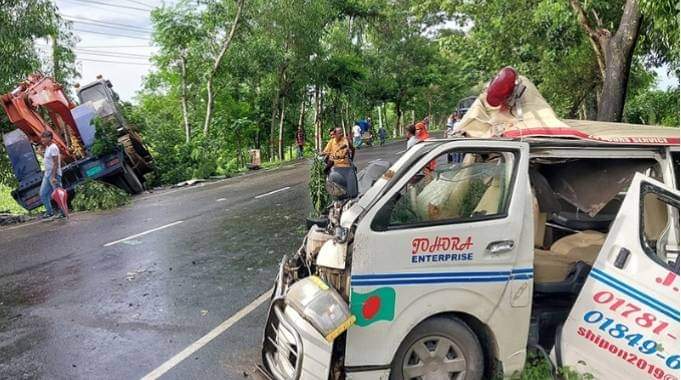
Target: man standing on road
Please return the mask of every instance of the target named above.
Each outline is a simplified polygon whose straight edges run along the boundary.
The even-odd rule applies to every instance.
[[[352,198],[356,197],[358,193],[357,179],[355,169],[352,160],[354,157],[355,149],[351,142],[344,136],[343,129],[339,127],[335,129],[333,137],[327,144],[323,153],[332,164],[330,170],[337,172],[342,175],[346,179],[348,196]]]
[[[49,218],[54,216],[54,211],[51,202],[51,197],[52,193],[56,188],[61,187],[61,179],[62,173],[59,149],[56,144],[52,141],[53,137],[52,132],[48,131],[44,131],[41,135],[41,142],[46,148],[44,154],[44,164],[45,170],[40,189],[40,197],[46,209],[44,217]]]
[[[304,150],[305,137],[304,130],[300,127],[298,127],[295,136],[297,147],[297,159],[301,159],[303,158]]]
[[[360,148],[362,144],[362,130],[359,124],[355,123],[352,130],[353,132],[353,143],[356,148]]]
[[[383,146],[385,142],[387,134],[387,132],[384,126],[381,126],[378,131],[379,141],[380,141],[380,145]]]

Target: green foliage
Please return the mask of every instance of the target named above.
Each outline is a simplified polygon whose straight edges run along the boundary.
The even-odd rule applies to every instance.
[[[540,355],[529,354],[527,360],[525,367],[521,373],[515,374],[510,378],[513,380],[546,380],[553,379],[552,368],[545,358]],[[589,374],[581,374],[567,367],[563,367],[558,369],[559,378],[566,380],[591,380],[595,379],[593,375]]]
[[[75,44],[76,40],[71,31],[71,25],[60,18],[58,11],[53,1],[47,0],[36,0],[12,1],[0,0],[0,95],[11,91],[32,72],[41,70],[55,77],[67,88],[77,75],[75,68],[75,56],[72,49]],[[9,161],[3,148],[0,147],[0,184],[11,186],[15,185]],[[42,63],[34,42],[41,39],[55,42],[49,62],[57,61],[55,66]],[[0,133],[8,132],[14,128],[8,121],[4,112],[0,112]]]
[[[314,215],[312,216],[320,216],[322,213],[331,202],[330,197],[325,187],[326,177],[325,172],[324,174],[325,163],[323,159],[319,158],[319,156],[314,156],[310,170],[310,179],[309,184],[310,196],[312,203]]]
[[[12,188],[1,183],[0,184],[0,213],[20,214],[24,214],[28,212],[23,208],[15,201],[11,195]]]
[[[112,153],[115,151],[118,145],[118,139],[117,124],[114,118],[102,118],[98,117],[94,120],[95,132],[95,139],[90,149],[91,154],[95,156],[100,156]]]
[[[501,66],[512,65],[533,81],[562,118],[595,118],[597,97],[603,83],[593,50],[568,1],[550,0],[495,0],[491,1],[393,0],[248,0],[236,35],[213,77],[214,107],[208,134],[203,134],[206,104],[206,79],[235,15],[236,1],[202,0],[200,7],[190,0],[183,0],[157,8],[152,14],[154,43],[159,47],[152,59],[157,69],[148,75],[138,96],[139,105],[130,110],[156,160],[157,172],[150,178],[153,184],[165,184],[208,175],[228,175],[245,167],[248,148],[259,148],[264,162],[286,158],[277,148],[291,146],[300,119],[311,146],[317,124],[325,135],[330,127],[345,125],[347,129],[354,120],[369,116],[378,128],[378,109],[390,136],[402,135],[398,126],[432,114],[433,128],[442,123],[461,98],[478,94]],[[672,60],[678,21],[668,15],[669,2],[640,0],[645,20],[655,19],[644,25],[662,39],[645,38],[633,59],[629,82],[629,118],[650,122],[641,105],[654,84],[651,68]],[[621,17],[623,0],[582,1],[588,15],[597,14],[605,28],[613,29]],[[671,124],[678,112],[678,107],[655,110],[656,119]],[[185,135],[184,103],[190,132],[189,140]],[[321,108],[316,109],[314,93],[321,94]]]
[[[129,195],[122,190],[112,185],[103,182],[91,180],[88,180],[78,185],[74,190],[75,196],[70,204],[74,211],[84,211],[107,210],[125,205],[129,200]]]
[[[631,123],[644,124],[654,124],[675,127],[679,127],[679,88],[664,91],[660,90],[653,90],[640,93],[630,98],[625,106],[624,115],[624,120]]]

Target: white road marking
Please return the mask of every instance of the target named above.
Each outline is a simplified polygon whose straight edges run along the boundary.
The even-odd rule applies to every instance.
[[[180,352],[151,372],[144,376],[141,380],[153,380],[157,379],[171,369],[204,346],[231,327],[240,320],[270,298],[273,289],[269,289],[257,298],[202,337]]]
[[[142,236],[146,235],[153,232],[157,231],[177,225],[183,223],[183,221],[181,220],[171,223],[152,229],[142,232],[138,234],[132,235],[125,238],[104,244],[104,247],[108,247],[129,240]]]
[[[220,198],[215,201],[217,202],[221,202],[226,201],[226,198]]]
[[[290,189],[290,186],[289,186],[279,189],[263,194],[256,196],[253,198],[258,199],[267,196],[283,191]]]

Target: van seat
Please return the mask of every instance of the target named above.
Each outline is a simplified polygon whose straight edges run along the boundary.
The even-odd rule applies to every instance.
[[[565,280],[572,267],[576,262],[581,261],[591,266],[594,262],[605,240],[605,234],[595,231],[587,230],[566,236],[553,243],[549,250],[535,249],[534,269],[535,282],[540,283],[559,282]]]

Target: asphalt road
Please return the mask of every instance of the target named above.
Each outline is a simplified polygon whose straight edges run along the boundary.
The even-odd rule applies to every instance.
[[[263,303],[210,340],[198,341],[270,288],[281,256],[297,248],[304,233],[304,219],[309,210],[308,189],[308,162],[303,161],[276,170],[255,172],[243,176],[187,188],[163,191],[136,197],[130,205],[110,212],[74,214],[71,219],[29,224],[0,229],[0,379],[141,379],[184,350],[191,353],[183,360],[174,360],[168,364],[162,379],[232,379],[255,378],[266,307]],[[393,162],[405,144],[397,143],[385,147],[358,150],[357,163],[361,169],[370,159],[385,158]]]

